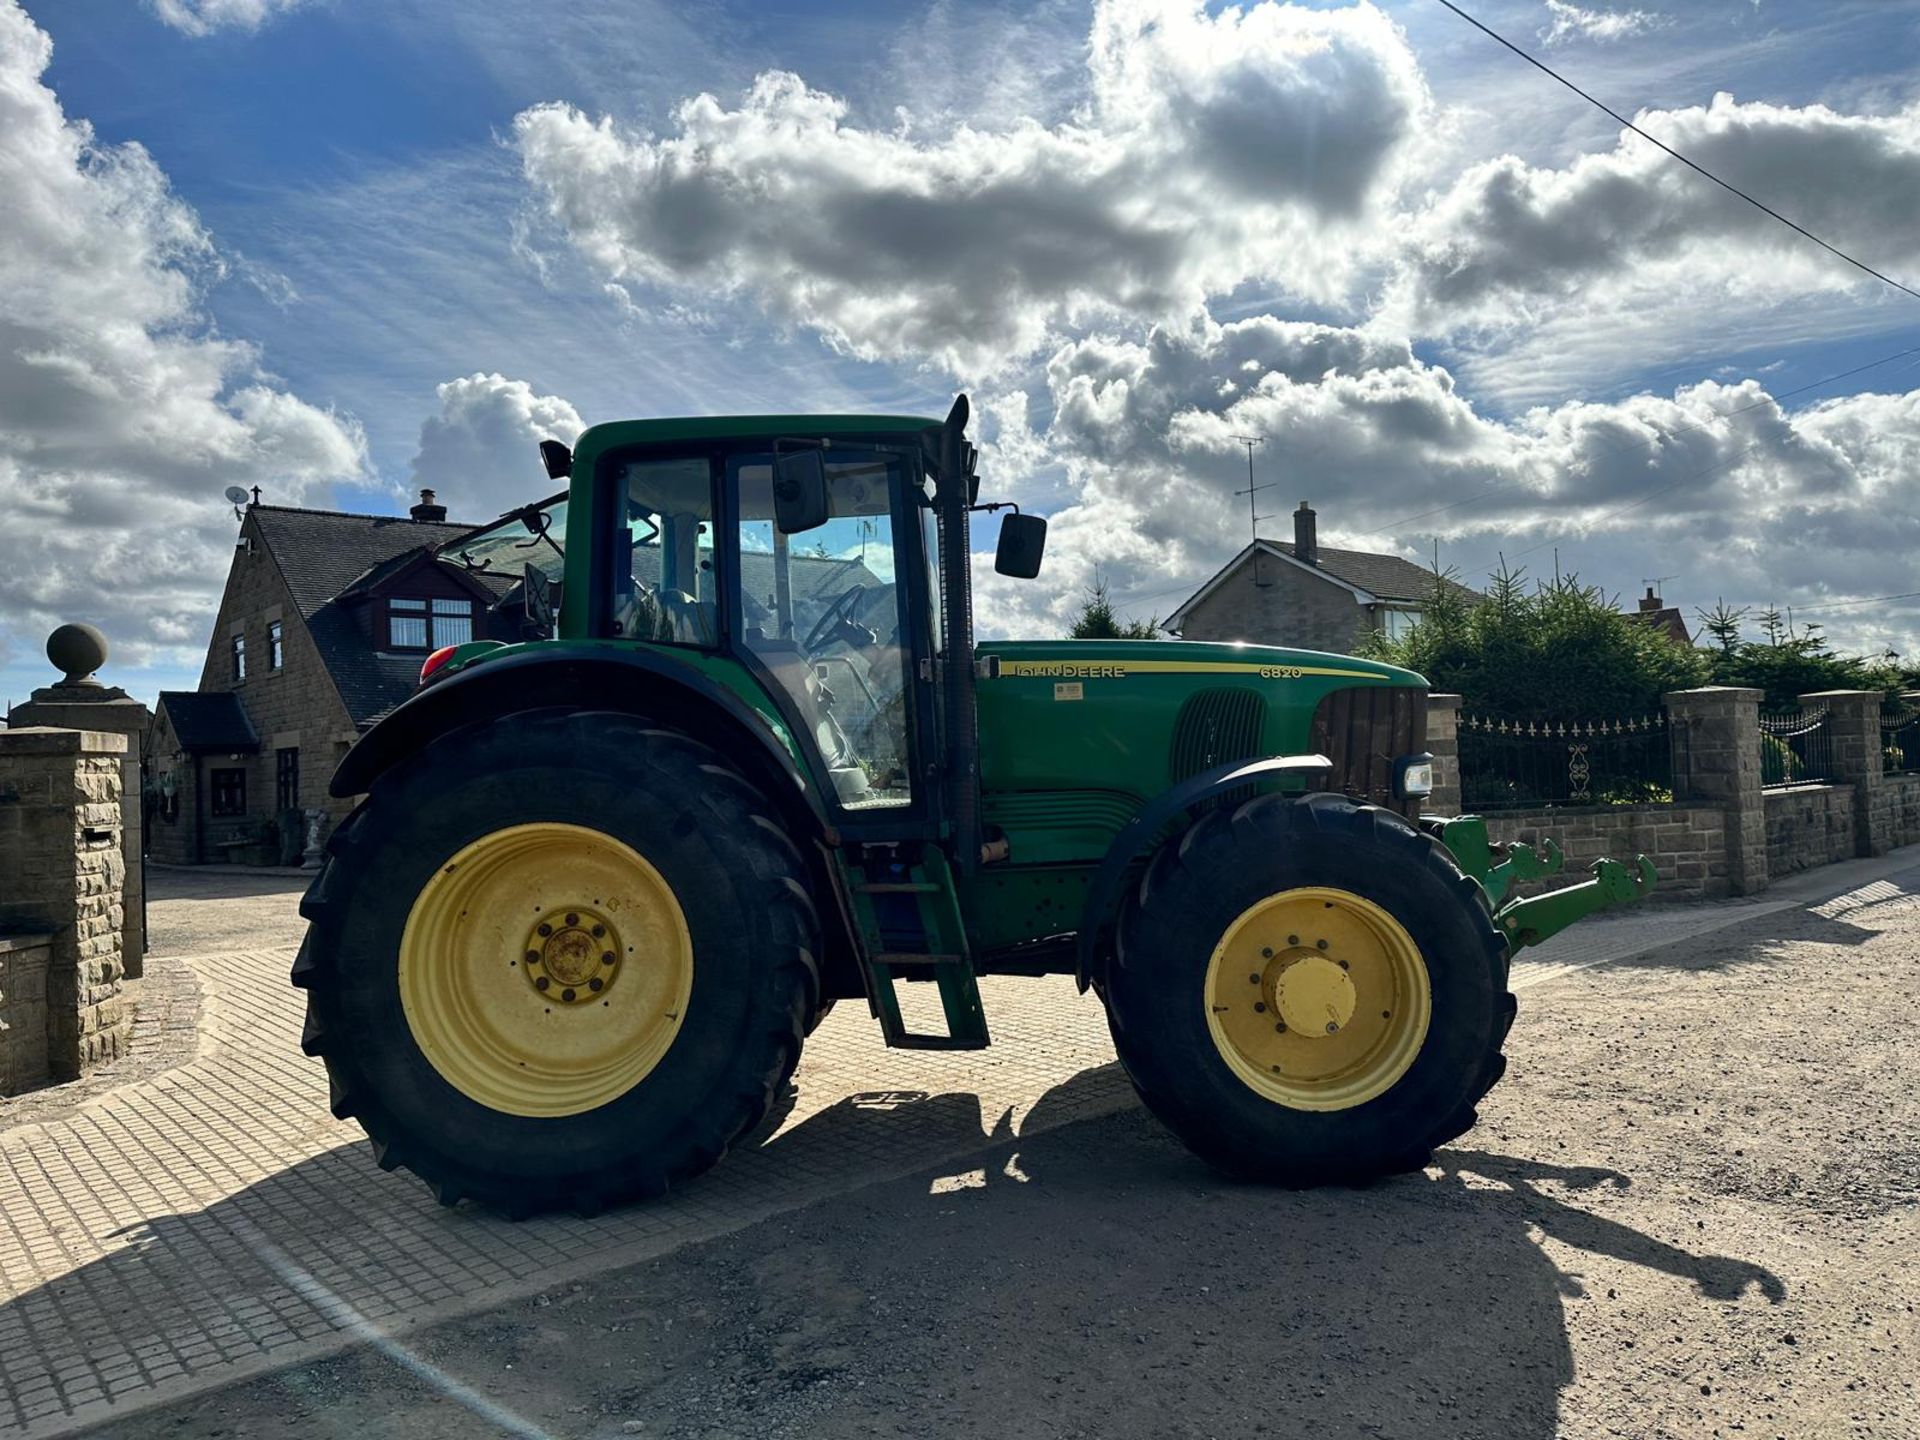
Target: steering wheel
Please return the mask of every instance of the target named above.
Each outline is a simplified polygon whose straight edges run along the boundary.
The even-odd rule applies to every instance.
[[[803,642],[803,649],[810,654],[834,638],[844,638],[853,644],[864,647],[877,643],[877,633],[870,628],[854,622],[848,617],[870,588],[862,584],[854,584],[834,599],[809,631]]]

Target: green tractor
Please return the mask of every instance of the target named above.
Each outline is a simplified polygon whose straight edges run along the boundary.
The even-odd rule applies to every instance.
[[[1105,1003],[1118,1056],[1147,1106],[1196,1152],[1224,1170],[1291,1186],[1357,1181],[1414,1168],[1475,1122],[1475,1106],[1503,1072],[1511,952],[1648,885],[1650,874],[1603,861],[1587,884],[1501,906],[1507,884],[1552,869],[1558,854],[1491,846],[1479,820],[1419,817],[1431,780],[1422,677],[1375,661],[1272,648],[1173,642],[974,642],[969,517],[1004,508],[995,568],[1026,579],[1038,573],[1046,522],[978,499],[964,396],[944,422],[889,416],[742,417],[614,422],[542,448],[548,474],[569,488],[453,545],[444,559],[515,579],[507,593],[522,642],[472,641],[430,657],[418,692],[361,738],[332,779],[334,794],[366,798],[337,829],[301,911],[312,922],[291,977],[308,995],[304,1050],[326,1060],[335,1115],[360,1120],[383,1168],[409,1167],[448,1205],[467,1197],[516,1215],[646,1198],[710,1167],[784,1095],[806,1036],[833,1001],[863,997],[892,1047],[977,1048],[989,1043],[977,976],[1071,974]],[[935,985],[945,1026],[931,1034],[908,1027],[895,988],[915,979]]]

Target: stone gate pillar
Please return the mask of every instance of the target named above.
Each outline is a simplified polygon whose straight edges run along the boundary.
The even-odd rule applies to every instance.
[[[144,850],[141,745],[152,716],[147,707],[118,688],[106,686],[93,677],[109,655],[106,639],[91,625],[66,625],[54,631],[47,643],[48,657],[65,674],[61,682],[35,690],[30,700],[10,710],[9,725],[16,727],[52,727],[120,735],[127,741],[120,786],[122,852],[125,876],[120,952],[126,978],[141,978],[146,944],[142,856]]]
[[[1831,774],[1827,777],[1832,783],[1852,785],[1856,855],[1863,857],[1885,854],[1890,847],[1891,815],[1882,812],[1879,802],[1885,771],[1880,725],[1884,697],[1881,691],[1837,690],[1802,694],[1798,698],[1803,708],[1825,708],[1830,742]]]
[[[1675,800],[1709,801],[1724,809],[1729,884],[1733,894],[1753,894],[1768,885],[1765,802],[1762,784],[1759,708],[1763,690],[1741,687],[1706,687],[1666,694]]]
[[[1463,700],[1461,694],[1435,693],[1428,696],[1426,749],[1433,755],[1434,775],[1434,791],[1422,807],[1424,812],[1437,816],[1449,817],[1460,813],[1463,805],[1458,742],[1458,719]]]

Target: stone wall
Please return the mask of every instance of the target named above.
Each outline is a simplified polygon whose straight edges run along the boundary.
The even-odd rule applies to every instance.
[[[1486,815],[1493,840],[1539,845],[1551,837],[1568,856],[1564,872],[1532,886],[1539,891],[1581,882],[1594,858],[1628,860],[1645,853],[1660,875],[1656,898],[1690,900],[1757,893],[1775,878],[1845,859],[1883,854],[1896,846],[1920,843],[1920,774],[1885,774],[1879,727],[1883,698],[1878,692],[1832,691],[1800,696],[1803,706],[1827,711],[1835,782],[1767,791],[1761,787],[1757,690],[1711,687],[1667,695],[1675,804],[1610,807],[1560,807]],[[1433,694],[1428,707],[1436,766],[1435,814],[1450,814],[1459,794],[1457,743],[1453,743],[1459,698]]]
[[[47,971],[52,955],[52,937],[44,934],[0,938],[0,1096],[14,1095],[45,1084],[48,1079],[48,1034],[46,992]]]
[[[1810,785],[1766,792],[1765,811],[1768,874],[1775,879],[1806,869],[1855,857],[1854,785]]]
[[[47,1075],[54,1080],[73,1079],[125,1052],[133,1014],[123,994],[122,936],[126,866],[121,849],[121,778],[127,740],[114,734],[31,727],[0,732],[0,935],[50,935],[45,987]]]
[[[1876,830],[1884,834],[1889,848],[1920,843],[1920,774],[1898,773],[1884,776],[1873,802],[1873,822]]]
[[[1340,654],[1351,654],[1371,626],[1371,619],[1350,588],[1274,553],[1259,549],[1190,610],[1180,629],[1181,638],[1196,641],[1239,641],[1314,649]]]
[[[1731,893],[1726,848],[1726,815],[1719,807],[1708,804],[1560,808],[1487,814],[1488,834],[1499,843],[1523,842],[1540,848],[1549,837],[1558,843],[1567,857],[1562,873],[1515,889],[1517,894],[1537,893],[1586,881],[1593,860],[1610,858],[1630,863],[1642,853],[1653,861],[1660,881],[1653,897],[1664,901],[1723,898]]]

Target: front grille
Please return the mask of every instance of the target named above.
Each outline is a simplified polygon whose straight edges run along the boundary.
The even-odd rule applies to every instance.
[[[1334,762],[1329,786],[1358,800],[1395,810],[1410,817],[1418,814],[1418,799],[1397,799],[1392,792],[1394,759],[1424,751],[1426,744],[1427,693],[1419,689],[1383,685],[1345,688],[1327,694],[1316,709],[1312,731],[1312,748]]]
[[[1197,691],[1185,701],[1177,717],[1169,750],[1169,774],[1175,783],[1219,764],[1261,756],[1266,704],[1259,691],[1244,687],[1225,687]]]

